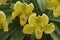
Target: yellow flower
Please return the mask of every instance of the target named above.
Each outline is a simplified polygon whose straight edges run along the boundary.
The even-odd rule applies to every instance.
[[[0,26],[1,24],[4,31],[8,31],[8,24],[6,20],[6,14],[5,16],[4,12],[0,11]]]
[[[5,4],[7,0],[0,0],[0,5]]]
[[[47,9],[52,10],[54,10],[60,3],[58,0],[46,0],[46,5]]]
[[[28,22],[30,24],[26,24],[23,29],[23,33],[26,34],[30,34],[34,33],[36,38],[37,39],[41,39],[43,34],[43,32],[47,34],[51,34],[55,29],[55,27],[53,23],[48,24],[49,20],[48,16],[44,14],[42,16],[38,15],[37,17],[35,13],[33,14],[29,17]]]
[[[31,3],[32,4],[22,3],[19,1],[18,0],[14,6],[14,12],[12,14],[11,20],[14,20],[18,15],[20,19],[20,23],[22,27],[23,26],[26,24],[27,20],[27,18],[31,15],[34,8],[33,4]]]
[[[55,10],[53,10],[53,13],[54,17],[59,17],[60,15],[60,6],[59,4]]]

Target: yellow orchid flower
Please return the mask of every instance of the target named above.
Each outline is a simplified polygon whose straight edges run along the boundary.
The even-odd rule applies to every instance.
[[[23,33],[26,34],[30,34],[34,33],[36,38],[37,39],[41,39],[43,34],[43,32],[47,34],[51,34],[55,29],[55,27],[53,23],[48,24],[49,20],[48,16],[44,14],[42,16],[38,15],[37,17],[35,13],[33,14],[29,17],[28,22],[30,24],[26,24],[23,29]]]
[[[0,5],[5,4],[7,0],[0,0]]]
[[[53,10],[53,13],[54,17],[59,17],[60,15],[60,6],[59,4],[55,10]]]
[[[32,4],[22,3],[19,1],[18,0],[14,6],[14,12],[12,14],[11,20],[14,20],[18,15],[20,19],[20,23],[22,27],[23,26],[26,24],[27,20],[27,18],[31,15],[34,8],[33,4],[31,3]]]
[[[46,0],[46,5],[47,9],[52,10],[54,10],[60,3],[58,0]]]
[[[8,31],[8,24],[6,20],[6,14],[5,16],[4,12],[0,11],[0,26],[1,24],[4,31]]]

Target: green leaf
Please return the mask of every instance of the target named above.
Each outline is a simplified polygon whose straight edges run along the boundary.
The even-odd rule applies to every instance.
[[[35,38],[34,34],[31,34],[30,37],[31,40],[35,40]]]
[[[46,8],[46,5],[45,0],[37,0],[37,2],[41,11],[44,12]]]
[[[0,40],[6,40],[8,38],[9,34],[8,32],[2,32],[4,31],[0,32]]]
[[[16,40],[23,40],[25,36],[21,31],[20,31],[15,39]]]
[[[59,40],[59,39],[55,33],[51,33],[53,34],[50,34],[53,39],[54,40]]]
[[[31,0],[22,0],[22,2],[30,3]]]
[[[55,31],[56,35],[60,38],[60,23],[56,22],[54,22],[55,26]]]

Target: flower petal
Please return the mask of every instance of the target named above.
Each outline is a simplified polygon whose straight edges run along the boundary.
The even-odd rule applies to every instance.
[[[54,17],[59,17],[60,15],[60,4],[53,12]]]
[[[27,5],[26,3],[22,3],[19,1],[18,0],[14,6],[14,9],[15,11],[24,12],[25,9]]]
[[[0,23],[1,25],[2,21],[6,20],[6,16],[3,11],[0,11]]]
[[[36,27],[35,31],[35,35],[36,39],[41,39],[42,37],[43,31],[40,27]]]
[[[43,29],[46,34],[50,34],[55,31],[55,25],[53,23],[49,23],[51,24],[47,24],[44,28],[43,26]]]
[[[34,27],[32,25],[26,24],[23,29],[23,33],[26,34],[32,34],[34,29]]]
[[[26,24],[27,20],[27,17],[23,12],[20,16],[20,22],[21,26],[24,26]]]
[[[0,20],[6,20],[6,16],[4,12],[2,11],[0,11]]]
[[[30,16],[31,15],[34,8],[34,5],[32,3],[28,5],[27,6],[25,10],[26,15]]]
[[[11,20],[14,20],[20,13],[16,11],[12,12]]]
[[[8,25],[7,21],[3,21],[2,24],[4,32],[8,32]]]
[[[33,14],[29,17],[28,22],[29,24],[34,25],[36,24],[36,13]]]
[[[47,23],[48,25],[49,20],[48,16],[45,14],[43,14],[42,17],[43,17],[42,24],[46,25]]]
[[[44,14],[42,16],[38,16],[37,19],[38,23],[40,26],[44,26],[44,25],[48,24],[49,20],[48,16]]]
[[[22,12],[23,8],[22,10],[22,3],[19,1],[18,0],[14,6],[14,10],[17,11]]]

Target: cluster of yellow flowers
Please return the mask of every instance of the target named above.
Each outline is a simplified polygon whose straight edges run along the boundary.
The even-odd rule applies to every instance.
[[[48,16],[45,14],[44,13],[41,17],[40,15],[36,16],[38,14],[34,13],[33,14],[34,5],[31,3],[32,4],[22,3],[19,1],[18,0],[14,6],[14,11],[12,12],[11,21],[13,20],[18,16],[20,20],[20,25],[23,26],[24,26],[23,31],[24,34],[33,34],[34,33],[36,38],[39,39],[43,38],[42,37],[43,32],[47,34],[52,34],[50,33],[54,32],[55,28],[55,25],[53,23],[49,23],[48,25],[49,20]],[[4,12],[0,11],[0,24],[3,26],[4,30],[4,31],[8,31],[8,24],[6,20],[6,14],[5,16]],[[51,3],[49,3],[51,1],[47,0],[48,2],[46,2],[50,4],[51,4],[51,5],[46,4],[48,5],[47,6],[48,9],[56,9],[53,11],[57,12],[57,9],[59,14],[59,9],[60,11],[59,6],[56,8],[54,8],[58,3],[56,5],[54,4],[53,5]],[[27,20],[28,18],[28,24],[26,24]],[[55,4],[55,1],[51,0],[54,2]],[[51,7],[51,8],[48,7],[52,6]]]
[[[50,24],[47,23],[49,22],[49,19],[47,15],[43,14],[42,16],[39,15],[36,17],[36,13],[31,12],[33,11],[33,8],[34,8],[33,4],[32,3],[31,4],[27,5],[27,3],[22,3],[19,1],[16,2],[16,4],[14,5],[14,12],[12,14],[11,20],[14,20],[18,15],[20,19],[20,24],[21,24],[21,26],[24,26],[23,31],[24,34],[31,34],[34,33],[37,39],[41,39],[42,38],[43,30],[46,34],[51,34],[55,30],[55,27],[53,23],[50,23]],[[26,24],[27,21],[27,18],[28,18],[28,22],[29,24]],[[26,25],[25,24],[26,24]]]
[[[60,7],[59,9],[60,5],[60,0],[46,0],[46,8],[50,10],[53,10],[53,13],[54,17],[59,17],[60,15]]]

